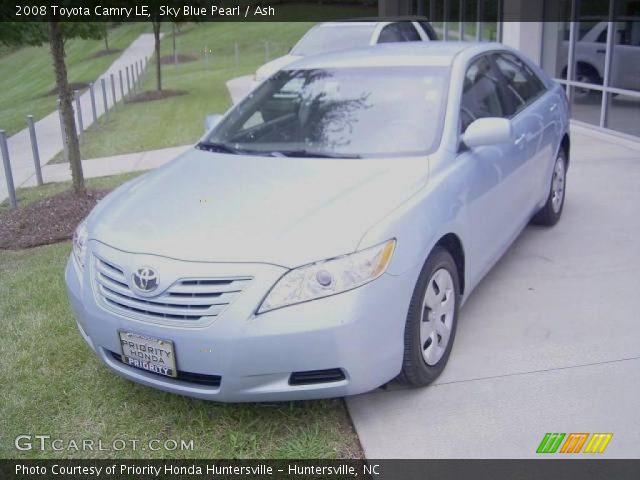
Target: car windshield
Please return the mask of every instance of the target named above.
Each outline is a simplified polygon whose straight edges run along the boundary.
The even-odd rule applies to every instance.
[[[410,156],[428,153],[438,144],[440,138],[449,73],[446,67],[375,67],[295,70],[280,71],[262,84],[229,112],[221,122],[205,140],[199,144],[200,148],[221,152],[279,156],[347,158]]]
[[[305,56],[351,48],[368,46],[374,29],[375,25],[363,24],[365,25],[333,26],[321,26],[312,30],[301,39],[291,51],[291,55]]]

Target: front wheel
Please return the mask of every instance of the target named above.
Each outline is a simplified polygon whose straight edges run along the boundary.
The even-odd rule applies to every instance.
[[[459,301],[459,280],[455,261],[449,252],[443,248],[436,247],[425,263],[413,293],[407,317],[405,329],[405,344],[402,370],[398,378],[401,382],[414,386],[425,386],[434,381],[444,369],[452,348],[456,330]]]
[[[567,164],[566,159],[566,155],[562,149],[556,158],[548,197],[546,203],[538,213],[533,217],[533,222],[540,225],[551,226],[555,225],[558,221],[562,213],[565,199],[566,177]]]

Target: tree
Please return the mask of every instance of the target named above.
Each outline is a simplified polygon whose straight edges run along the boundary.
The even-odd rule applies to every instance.
[[[103,28],[103,34],[105,46],[105,50],[109,53],[110,49],[108,41],[108,26],[106,23]]]
[[[156,76],[157,90],[162,91],[161,65],[160,50],[160,35],[161,23],[156,16],[152,22],[152,24],[154,37],[156,65]]]
[[[176,40],[176,29],[177,27],[176,22],[172,22],[172,49],[174,64],[178,63],[177,53]]]
[[[104,41],[105,49],[106,52],[110,52],[109,37],[109,30],[117,26],[123,22],[100,22],[97,26]]]
[[[173,23],[172,21],[172,56],[174,61],[174,65],[178,63],[178,55],[176,43],[176,35],[181,32],[181,26],[184,22],[178,22],[174,21]]]
[[[99,39],[102,37],[102,30],[99,24],[74,22],[57,22],[51,21],[47,23],[25,22],[6,22],[0,30],[0,42],[10,45],[40,45],[48,41],[52,57],[57,89],[59,93],[60,109],[65,136],[63,140],[66,144],[72,176],[73,190],[78,195],[84,195],[86,191],[72,104],[72,93],[69,87],[65,57],[65,45],[67,40],[75,37]]]

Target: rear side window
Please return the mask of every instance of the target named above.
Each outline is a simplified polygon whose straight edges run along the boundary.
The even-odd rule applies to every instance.
[[[500,84],[494,73],[492,66],[485,56],[471,63],[465,75],[462,99],[461,104],[461,131],[464,132],[469,125],[475,120],[479,118],[492,117],[505,117],[505,112],[499,92]]]
[[[383,28],[378,39],[378,43],[392,43],[397,42],[420,41],[421,39],[415,28],[411,22],[396,22],[388,25]]]
[[[436,33],[434,29],[431,24],[427,22],[421,21],[422,22],[418,22],[418,23],[430,40],[437,40],[438,38]]]
[[[539,96],[545,91],[545,86],[535,73],[519,58],[511,54],[502,53],[494,55],[495,62],[499,70],[505,78],[507,99],[513,106],[514,113],[520,110]]]

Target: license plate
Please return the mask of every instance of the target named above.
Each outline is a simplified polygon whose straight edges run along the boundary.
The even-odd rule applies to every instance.
[[[129,332],[119,331],[119,335],[122,352],[122,361],[127,365],[165,376],[173,377],[177,376],[173,342],[169,341],[145,336]]]

